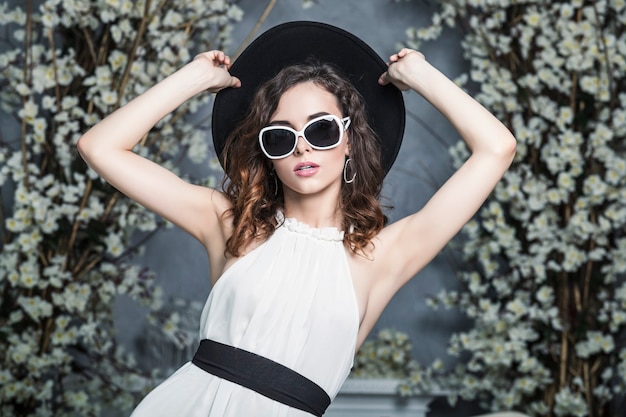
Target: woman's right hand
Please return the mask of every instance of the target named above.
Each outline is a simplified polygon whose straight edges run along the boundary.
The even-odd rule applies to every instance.
[[[218,50],[212,50],[197,55],[192,62],[192,64],[198,66],[201,72],[198,79],[206,85],[204,89],[212,93],[216,93],[225,88],[232,87],[236,88],[241,86],[241,82],[238,78],[231,75],[228,70],[230,69],[231,63],[230,57]]]

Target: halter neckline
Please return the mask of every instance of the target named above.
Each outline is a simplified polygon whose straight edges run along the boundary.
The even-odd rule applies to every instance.
[[[344,232],[335,227],[325,227],[317,228],[301,222],[295,218],[291,217],[286,218],[282,212],[278,212],[277,216],[279,227],[283,227],[289,231],[313,237],[321,240],[334,241],[343,241],[344,236]]]

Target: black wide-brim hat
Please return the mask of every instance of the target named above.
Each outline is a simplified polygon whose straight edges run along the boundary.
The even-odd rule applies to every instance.
[[[405,110],[403,96],[400,90],[391,84],[381,86],[378,82],[380,75],[387,70],[387,65],[376,52],[363,41],[347,31],[324,23],[305,21],[296,21],[278,25],[268,30],[255,39],[232,64],[229,72],[241,80],[241,87],[221,90],[216,96],[212,116],[212,131],[215,150],[220,160],[228,136],[247,114],[254,95],[259,86],[273,77],[286,66],[303,63],[311,58],[335,65],[346,75],[365,100],[368,121],[380,140],[382,168],[386,174],[393,164],[399,151],[405,127]]]

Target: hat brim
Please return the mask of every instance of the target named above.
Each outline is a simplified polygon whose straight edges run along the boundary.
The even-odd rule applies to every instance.
[[[218,156],[222,154],[228,136],[245,116],[254,95],[259,86],[276,75],[280,70],[287,66],[302,63],[312,57],[322,62],[330,63],[340,68],[364,98],[368,117],[368,121],[380,140],[382,168],[386,174],[393,164],[399,151],[405,127],[405,113],[404,100],[401,91],[391,84],[383,86],[378,84],[378,78],[387,68],[386,64],[375,51],[359,38],[344,30],[324,23],[304,21],[296,21],[278,25],[266,31],[253,41],[232,64],[229,72],[241,80],[241,88],[225,88],[217,94],[214,102],[212,118],[212,132],[215,150]]]

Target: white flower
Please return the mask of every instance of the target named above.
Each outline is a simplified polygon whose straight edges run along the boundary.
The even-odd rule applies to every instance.
[[[587,339],[578,343],[576,346],[576,351],[578,355],[584,358],[597,354],[601,352],[607,353],[611,353],[615,348],[613,337],[598,331],[589,331],[587,334]]]
[[[509,336],[512,341],[516,341],[518,346],[520,346],[523,344],[521,342],[538,340],[539,334],[531,328],[526,326],[517,326],[509,330]]]
[[[14,363],[22,363],[26,362],[33,352],[32,347],[28,343],[18,342],[17,344],[13,344],[9,349],[9,356]]]
[[[594,131],[591,135],[591,141],[592,145],[596,147],[600,147],[608,142],[612,139],[614,135],[613,130],[606,125],[602,123],[598,123]]]
[[[180,321],[180,316],[176,313],[172,313],[169,318],[164,322],[162,330],[169,337],[175,339],[175,335],[177,330],[178,330],[178,325]]]
[[[558,175],[558,187],[562,190],[566,192],[570,192],[574,191],[576,184],[571,174],[567,172],[563,172],[559,174]]]
[[[43,96],[40,102],[44,110],[49,110],[47,111],[55,112],[56,110],[56,100],[55,98],[51,96],[46,95],[44,96]]]
[[[556,416],[568,416],[583,417],[588,415],[587,405],[585,399],[580,395],[582,394],[572,392],[568,387],[562,389],[556,394],[555,399],[556,405],[555,403],[554,412]]]
[[[84,311],[90,296],[91,296],[91,288],[85,284],[78,284],[73,282],[67,285],[62,293],[53,293],[52,298],[53,303],[57,306],[65,309],[69,312],[80,312]]]
[[[527,306],[519,299],[515,299],[507,303],[506,307],[507,311],[511,312],[516,320],[527,312]]]
[[[173,10],[168,10],[162,22],[161,23],[166,26],[170,26],[174,27],[179,25],[183,22],[183,18],[181,14],[176,12]]]
[[[598,196],[602,196],[606,194],[607,186],[602,180],[600,176],[595,174],[592,174],[587,177],[584,182],[583,187],[583,191],[588,195]]]
[[[549,286],[542,286],[537,293],[536,298],[537,296],[537,300],[543,304],[550,304],[553,302],[554,298],[554,290]]]
[[[69,392],[64,393],[64,401],[71,406],[76,409],[83,409],[88,405],[89,397],[84,391],[80,390],[81,391]]]
[[[95,71],[95,79],[96,85],[106,87],[110,85],[112,81],[113,74],[108,66],[98,66]]]
[[[620,327],[625,324],[626,324],[626,311],[620,310],[613,311],[613,312],[611,316],[610,328],[612,332],[616,332],[619,331]]]
[[[9,370],[5,369],[1,370],[0,371],[0,386],[1,386],[13,380],[14,379],[13,376]]]
[[[105,91],[101,91],[100,97],[103,103],[108,106],[114,105],[117,101],[118,97],[117,92],[112,90],[103,90]]]
[[[67,332],[65,328],[58,328],[52,333],[51,338],[51,340],[53,345],[66,345],[70,343],[71,343],[72,339],[69,337],[69,333]]]
[[[121,51],[117,50],[113,50],[109,56],[108,61],[111,66],[111,69],[116,72],[122,69],[126,66],[127,62],[127,55]]]
[[[114,21],[115,21],[116,17],[115,11],[111,10],[102,10],[100,13],[100,20],[104,23],[110,23]]]
[[[38,114],[39,109],[38,105],[34,103],[33,99],[28,99],[24,104],[22,108],[18,113],[18,116],[27,121],[32,123],[32,122]]]
[[[574,9],[572,5],[567,3],[564,3],[559,5],[560,11],[560,15],[564,20],[568,20],[573,17],[574,13]]]
[[[563,253],[564,254],[564,258],[561,264],[564,270],[571,272],[576,271],[579,266],[585,261],[586,257],[585,253],[576,247],[571,245],[567,245]]]
[[[34,320],[37,321],[41,318],[49,317],[52,313],[52,305],[38,296],[32,297],[18,297],[18,303],[23,310]]]
[[[244,15],[244,11],[239,7],[235,4],[234,5],[230,5],[229,10],[228,8],[226,16],[233,21],[241,21]]]

